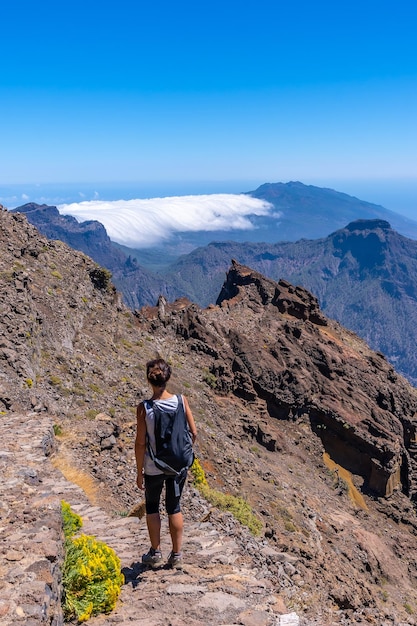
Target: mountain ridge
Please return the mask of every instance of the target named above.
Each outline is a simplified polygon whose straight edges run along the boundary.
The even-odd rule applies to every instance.
[[[161,294],[170,301],[183,296],[205,307],[216,299],[232,257],[275,279],[282,277],[299,284],[314,292],[326,313],[362,336],[376,350],[380,350],[413,384],[417,384],[417,359],[414,349],[417,338],[417,319],[415,308],[417,293],[414,240],[405,241],[404,235],[387,234],[392,250],[384,250],[378,233],[388,232],[386,216],[399,222],[396,214],[381,207],[329,189],[323,189],[298,182],[265,184],[250,194],[273,202],[277,211],[283,211],[287,231],[294,233],[294,227],[315,232],[326,223],[328,229],[345,218],[341,228],[333,229],[326,237],[274,243],[262,242],[215,242],[182,256],[157,274],[140,265],[133,251],[130,255],[110,241],[104,228],[97,222],[76,223],[73,217],[61,216],[55,207],[40,206],[30,203],[13,211],[23,211],[44,234],[58,238],[89,255],[112,272],[114,282],[123,295],[125,303],[132,309],[155,303]],[[162,249],[138,253],[138,259],[153,258],[152,264],[167,257]],[[380,245],[381,258],[386,262],[386,268],[371,254],[373,244]],[[348,220],[359,212],[368,215],[364,224]],[[252,236],[267,232],[273,238],[275,229],[260,229],[252,231]],[[412,220],[401,219],[402,226],[412,224]],[[355,239],[355,250],[346,248]],[[339,237],[346,240],[344,244],[334,242]],[[262,226],[264,218],[258,218],[257,224]]]
[[[161,294],[173,299],[179,295],[163,278],[140,266],[135,258],[123,251],[120,246],[111,241],[104,226],[100,222],[93,220],[78,222],[73,216],[60,214],[57,207],[44,204],[28,203],[11,211],[13,213],[23,213],[32,224],[38,228],[40,232],[49,238],[61,240],[76,250],[83,252],[111,271],[115,283],[123,294],[126,302],[132,308],[139,307],[151,301],[155,302]]]
[[[170,391],[187,394],[199,431],[197,452],[211,488],[243,498],[262,521],[264,551],[273,590],[308,623],[348,626],[353,623],[416,624],[406,607],[417,609],[417,568],[415,560],[417,469],[416,421],[417,391],[379,354],[372,351],[361,339],[324,315],[314,295],[285,281],[276,282],[235,261],[229,270],[219,304],[204,309],[184,299],[169,304],[162,296],[156,307],[146,307],[133,313],[122,302],[105,271],[85,255],[58,241],[46,240],[22,215],[2,211],[0,215],[0,280],[2,337],[0,348],[0,408],[3,415],[48,415],[61,435],[57,439],[58,453],[71,459],[71,467],[96,483],[101,505],[110,511],[128,510],[136,504],[134,448],[136,404],[148,395],[144,363],[158,354],[170,360],[173,370]],[[349,498],[353,488],[364,498],[365,506]],[[285,553],[286,571],[273,556],[274,552]],[[17,518],[6,515],[2,522],[10,531]],[[272,626],[274,616],[268,613],[264,623]],[[228,529],[238,523],[228,518]],[[206,556],[205,567],[212,567]]]
[[[307,288],[317,296],[324,312],[361,336],[376,350],[382,351],[393,364],[413,382],[417,382],[417,366],[414,349],[417,337],[414,331],[417,321],[415,314],[417,299],[417,243],[395,232],[385,220],[358,220],[322,239],[272,244],[241,244],[234,242],[220,242],[197,250],[178,261],[171,269],[171,277],[188,297],[204,305],[214,302],[232,257],[275,280],[283,278]]]

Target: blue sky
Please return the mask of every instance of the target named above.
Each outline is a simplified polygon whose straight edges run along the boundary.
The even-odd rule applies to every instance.
[[[182,186],[182,193],[245,192],[263,183],[294,180],[336,188],[417,219],[417,39],[415,35],[417,4],[413,0],[344,2],[303,0],[290,2],[264,0],[192,2],[124,0],[101,2],[94,0],[49,1],[18,0],[1,3],[0,16],[2,27],[0,66],[0,129],[2,144],[0,163],[0,202],[2,187],[21,189],[20,185],[64,184],[105,185],[128,183],[155,195]]]

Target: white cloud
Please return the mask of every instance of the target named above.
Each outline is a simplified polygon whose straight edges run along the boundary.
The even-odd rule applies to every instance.
[[[21,197],[23,201],[29,201],[30,197],[27,194],[23,193]]]
[[[268,202],[242,194],[213,194],[211,195],[182,196],[158,198],[111,201],[94,200],[57,206],[60,213],[73,215],[78,221],[97,220],[104,225],[110,238],[115,242],[138,248],[151,246],[169,238],[174,232],[199,231],[209,231],[248,230],[254,228],[250,219],[251,215],[262,216],[271,215],[274,207]]]

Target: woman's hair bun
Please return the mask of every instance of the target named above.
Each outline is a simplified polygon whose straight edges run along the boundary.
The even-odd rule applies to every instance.
[[[150,383],[156,386],[163,386],[167,383],[171,376],[171,368],[168,364],[164,359],[155,359],[148,362],[146,365],[147,378]]]

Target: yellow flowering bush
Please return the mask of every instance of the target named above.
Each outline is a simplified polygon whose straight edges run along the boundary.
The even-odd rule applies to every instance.
[[[200,462],[196,456],[193,463],[191,467],[191,471],[193,478],[193,484],[198,487],[201,485],[208,485],[204,470]]]
[[[100,613],[109,613],[115,606],[124,578],[122,573],[120,560],[112,549],[104,543],[84,534],[72,539],[72,529],[78,530],[81,518],[75,514],[64,503],[62,504],[66,552],[62,579],[64,591],[63,611],[66,621],[75,617],[79,622],[85,622],[93,615]],[[66,524],[67,528],[67,535],[65,528]]]
[[[65,590],[64,614],[67,618],[75,616],[80,623],[87,620],[93,615],[99,613],[109,613],[115,606],[124,578],[120,571],[121,564],[119,559],[113,550],[103,543],[90,536],[83,535],[68,542],[63,575],[63,583]]]

